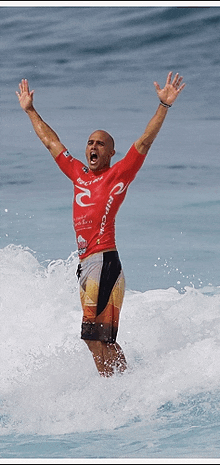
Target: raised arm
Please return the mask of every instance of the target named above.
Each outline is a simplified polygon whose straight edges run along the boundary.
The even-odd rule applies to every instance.
[[[163,89],[161,89],[158,83],[154,81],[154,84],[160,103],[158,108],[155,114],[148,124],[144,132],[140,138],[135,142],[135,146],[139,153],[143,154],[147,154],[162,125],[165,118],[168,110],[172,105],[176,99],[179,94],[185,86],[185,84],[181,84],[183,78],[177,73],[174,78],[172,82],[172,72],[169,72],[167,78],[166,83]]]
[[[34,90],[29,91],[29,87],[27,79],[23,79],[19,85],[20,92],[15,92],[18,97],[21,108],[26,112],[30,119],[34,129],[37,135],[45,146],[50,152],[55,159],[63,149],[64,151],[66,148],[60,141],[58,136],[42,119],[35,109],[33,105],[33,100]]]

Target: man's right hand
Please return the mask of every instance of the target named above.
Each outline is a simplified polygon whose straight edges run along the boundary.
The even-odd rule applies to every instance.
[[[20,84],[19,83],[20,93],[16,92],[21,108],[27,113],[30,119],[34,129],[37,135],[45,146],[50,152],[55,159],[62,151],[67,149],[60,141],[58,136],[48,124],[44,122],[40,115],[38,114],[33,105],[33,98],[34,90],[29,91],[28,80],[23,78]]]
[[[21,108],[26,112],[31,109],[33,108],[33,98],[34,90],[30,91],[29,90],[28,80],[26,79],[22,79],[21,83],[19,83],[20,93],[18,92],[16,92]]]

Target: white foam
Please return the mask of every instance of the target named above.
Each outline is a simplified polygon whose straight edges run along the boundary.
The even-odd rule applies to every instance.
[[[11,430],[24,433],[61,434],[66,432],[111,429],[124,425],[136,418],[150,418],[164,402],[173,401],[182,395],[197,393],[208,389],[217,390],[220,380],[220,316],[219,312],[220,300],[219,288],[195,289],[188,286],[182,295],[174,288],[153,290],[145,292],[126,290],[119,328],[118,341],[124,350],[129,368],[123,376],[116,376],[110,379],[101,379],[95,368],[92,357],[84,343],[80,338],[80,329],[82,316],[77,279],[75,274],[78,260],[75,252],[66,260],[56,260],[44,266],[40,264],[29,249],[12,245],[0,250],[0,297],[1,311],[0,315],[1,335],[0,348],[1,354],[0,415],[2,435]]]

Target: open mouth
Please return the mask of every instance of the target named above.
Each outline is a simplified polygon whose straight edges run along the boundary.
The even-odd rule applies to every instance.
[[[97,153],[95,152],[91,152],[90,155],[90,161],[92,164],[96,163],[96,162],[98,158]]]

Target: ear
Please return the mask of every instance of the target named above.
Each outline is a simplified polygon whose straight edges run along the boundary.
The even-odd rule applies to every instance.
[[[117,152],[114,150],[112,150],[111,155],[112,158],[115,154]]]

